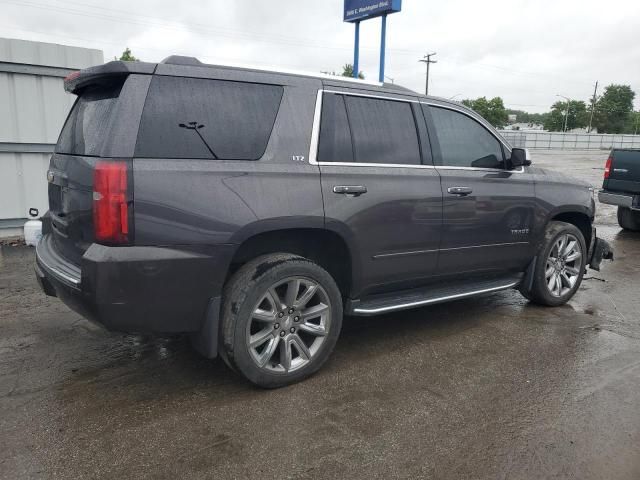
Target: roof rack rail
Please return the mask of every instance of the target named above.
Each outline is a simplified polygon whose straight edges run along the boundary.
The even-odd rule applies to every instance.
[[[361,84],[365,84],[377,86],[387,86],[382,83],[373,81],[328,74],[289,69],[281,69],[277,67],[271,68],[249,64],[231,62],[229,63],[212,64],[204,63],[194,57],[179,55],[171,55],[160,62],[160,64],[187,66],[212,67],[225,68],[234,68],[247,69],[272,73],[290,75],[297,75],[341,82],[351,82]]]

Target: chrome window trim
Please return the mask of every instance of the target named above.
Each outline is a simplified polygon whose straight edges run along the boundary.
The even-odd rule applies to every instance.
[[[331,166],[333,165],[337,166],[354,167],[371,167],[394,168],[399,168],[424,169],[435,169],[435,167],[430,165],[401,164],[392,164],[372,163],[338,162],[316,162],[315,165],[327,166]]]
[[[480,171],[494,173],[498,172],[519,173],[524,173],[525,171],[524,167],[522,166],[517,170],[496,169],[486,168],[469,167],[451,166],[435,166],[436,169],[441,170],[461,170],[476,171]]]
[[[397,168],[431,169],[479,171],[495,173],[496,172],[525,173],[524,166],[517,170],[494,169],[471,167],[404,164],[363,163],[351,162],[318,162],[317,157],[319,142],[320,125],[323,93],[330,93],[379,99],[423,104],[437,106],[441,105],[413,100],[386,96],[346,92],[338,90],[319,89],[317,93],[311,134],[310,149],[308,157],[310,165],[327,166],[364,167]],[[487,129],[491,134],[507,148],[511,151],[511,147],[489,130]],[[477,122],[473,117],[458,109],[452,107],[449,109],[458,111],[468,116]]]
[[[367,94],[352,92],[347,92],[336,90],[332,90],[326,89],[328,90],[322,90],[326,93],[330,93],[361,97],[372,98],[386,100],[399,101],[409,103],[419,103],[419,101],[405,98],[401,98],[384,95]]]
[[[317,161],[317,155],[319,143],[320,119],[321,115],[323,90],[319,89],[317,94],[312,127],[310,147],[309,156],[309,163],[313,165],[320,165]]]

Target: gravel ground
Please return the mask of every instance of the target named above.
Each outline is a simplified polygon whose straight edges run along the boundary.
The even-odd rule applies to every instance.
[[[600,273],[590,274],[573,300],[562,308],[533,307],[514,291],[368,319],[348,318],[333,357],[319,373],[303,383],[275,391],[256,390],[226,368],[221,361],[200,359],[184,337],[154,338],[106,333],[39,291],[32,270],[33,248],[0,246],[0,478],[377,478],[640,479],[640,294],[640,236],[620,231],[615,220],[615,210],[603,205],[597,216],[599,234],[614,244],[617,259]],[[535,152],[534,163],[570,172],[599,186],[606,152]]]

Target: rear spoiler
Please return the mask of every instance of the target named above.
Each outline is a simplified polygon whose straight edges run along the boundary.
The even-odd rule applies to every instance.
[[[149,75],[154,73],[156,67],[156,63],[121,61],[112,61],[102,65],[91,67],[78,71],[73,72],[64,78],[64,87],[67,92],[76,94],[82,89],[90,85],[109,84],[125,77],[131,74],[145,74]]]

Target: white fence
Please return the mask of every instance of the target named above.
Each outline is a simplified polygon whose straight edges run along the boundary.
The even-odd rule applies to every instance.
[[[578,150],[608,150],[612,148],[635,148],[640,149],[640,135],[604,134],[570,133],[526,131],[500,130],[501,135],[514,147],[536,149],[555,149]]]

